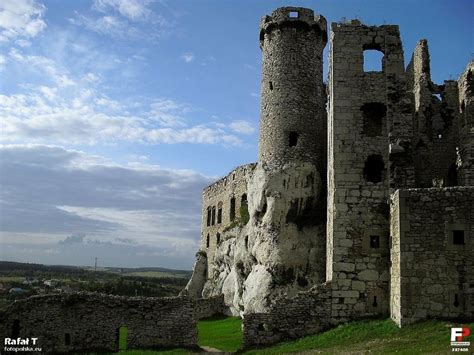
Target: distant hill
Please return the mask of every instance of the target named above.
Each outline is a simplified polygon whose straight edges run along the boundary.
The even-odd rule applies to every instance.
[[[86,266],[51,265],[29,263],[25,263],[5,261],[0,261],[0,274],[16,272],[38,272],[56,274],[70,274],[79,275],[89,273],[94,270],[94,267]],[[166,277],[175,278],[184,278],[189,279],[192,272],[187,270],[177,270],[159,267],[124,268],[118,267],[98,267],[96,272],[103,274],[109,273],[120,274],[126,276],[153,277],[166,278]]]

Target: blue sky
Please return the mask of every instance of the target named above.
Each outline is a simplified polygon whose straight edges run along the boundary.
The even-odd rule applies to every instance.
[[[445,79],[457,79],[473,54],[472,1],[408,1],[350,0],[300,1],[92,0],[88,1],[40,0],[3,0],[0,4],[0,116],[1,132],[0,179],[1,187],[0,212],[1,260],[85,265],[92,263],[96,255],[103,266],[163,266],[190,269],[200,236],[200,201],[202,188],[237,165],[257,160],[261,54],[258,45],[258,25],[260,17],[280,6],[289,5],[309,7],[326,17],[329,22],[357,18],[369,25],[400,24],[407,65],[417,40],[426,37],[430,43],[432,78],[438,84]]]

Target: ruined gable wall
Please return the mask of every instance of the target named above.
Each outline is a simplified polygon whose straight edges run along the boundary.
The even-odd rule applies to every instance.
[[[471,61],[464,72],[460,77],[458,81],[459,99],[459,109],[460,113],[459,126],[459,142],[459,155],[458,160],[459,174],[458,178],[461,185],[474,186],[474,100],[473,96],[474,90],[474,79],[473,75],[474,69],[474,61]]]
[[[391,230],[392,241],[391,258],[392,263],[391,274],[391,317],[399,326],[428,318],[474,319],[474,262],[472,258],[474,247],[474,187],[454,187],[448,188],[414,189],[400,190],[393,194],[391,206],[392,225]],[[461,231],[464,235],[464,244],[454,244],[454,231]]]
[[[118,350],[118,329],[122,326],[128,326],[127,342],[129,349],[160,347],[192,347],[197,345],[197,335],[193,301],[182,297],[164,298],[127,297],[90,293],[77,293],[75,294],[57,294],[36,296],[15,302],[3,313],[0,325],[0,337],[39,337],[38,345],[45,352],[63,352],[97,350],[114,352]],[[19,322],[19,332],[15,335],[13,330],[15,319]],[[66,344],[67,336],[70,344]]]
[[[332,23],[329,80],[330,102],[328,131],[329,151],[328,164],[329,192],[328,214],[327,279],[333,282],[332,316],[342,321],[363,315],[388,313],[389,255],[388,243],[389,231],[389,207],[387,203],[389,187],[389,130],[396,120],[402,121],[397,106],[392,104],[393,87],[399,88],[404,79],[403,51],[397,26],[367,27],[354,20],[351,24]],[[387,110],[381,119],[381,128],[377,134],[368,131],[364,115],[363,104],[376,103]],[[383,72],[363,72],[363,50],[373,48],[384,52]],[[368,181],[367,163],[371,154],[378,157],[374,165],[378,166],[379,182]],[[371,236],[376,239],[371,247]]]
[[[230,226],[237,223],[241,219],[240,212],[242,196],[247,193],[247,185],[251,178],[256,164],[246,164],[235,169],[226,176],[204,189],[203,193],[201,235],[201,243],[200,250],[206,252],[208,264],[208,275],[212,275],[213,260],[217,246],[217,234],[221,234],[221,243],[223,240],[223,232]],[[234,220],[231,220],[231,199],[235,197],[235,215]],[[219,209],[221,205],[222,210],[221,223],[218,220]],[[208,209],[211,209],[211,218],[210,225],[208,225]],[[216,209],[214,218],[212,216],[212,208]],[[209,234],[209,247],[207,247],[207,237]],[[212,219],[215,219],[213,224]]]
[[[456,148],[458,141],[458,90],[456,81],[445,81],[443,85],[436,85],[431,80],[428,44],[426,40],[420,40],[417,44],[410,63],[407,69],[407,75],[410,79],[408,86],[413,95],[414,127],[413,137],[416,183],[416,187],[432,187],[434,179],[441,181],[444,186],[458,185],[455,178],[456,170]]]

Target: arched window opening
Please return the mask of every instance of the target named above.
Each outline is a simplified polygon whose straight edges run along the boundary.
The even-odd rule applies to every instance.
[[[211,207],[208,207],[207,210],[207,226],[210,226],[211,224]]]
[[[248,207],[247,194],[243,194],[241,197],[240,216],[240,218],[243,225],[247,224],[250,218],[248,210]]]
[[[296,146],[298,142],[298,138],[299,136],[297,132],[292,131],[292,132],[289,133],[289,146],[292,147]]]
[[[216,207],[214,206],[212,207],[212,211],[211,224],[214,225],[215,225],[216,215]]]
[[[363,133],[367,136],[372,137],[379,136],[383,135],[384,119],[387,111],[386,107],[383,103],[375,102],[372,102],[363,104],[360,109],[362,113],[363,119]]]
[[[364,72],[383,72],[383,64],[384,54],[380,45],[373,43],[362,46],[364,51],[362,56],[364,56],[363,67]]]
[[[217,224],[223,223],[222,222],[222,206],[223,206],[222,202],[220,202],[218,203],[217,220]]]
[[[363,171],[363,176],[366,181],[374,183],[378,183],[382,181],[383,173],[385,166],[381,155],[376,154],[374,155],[370,155],[367,159]]]
[[[230,201],[230,215],[229,213],[230,220],[231,222],[235,220],[236,204],[235,197],[232,197]]]
[[[221,243],[220,242],[221,240],[220,239],[221,237],[220,233],[217,233],[216,238],[216,243],[217,245]]]

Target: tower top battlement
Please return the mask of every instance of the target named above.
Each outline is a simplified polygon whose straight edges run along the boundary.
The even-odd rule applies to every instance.
[[[264,41],[264,33],[270,33],[274,28],[291,27],[305,27],[309,29],[313,28],[322,35],[324,46],[327,42],[327,22],[323,15],[315,14],[313,10],[311,9],[299,7],[282,7],[273,11],[271,15],[263,16],[260,22],[260,46],[263,47]]]

